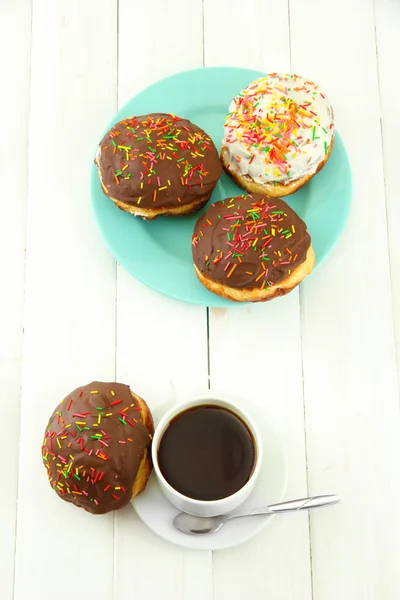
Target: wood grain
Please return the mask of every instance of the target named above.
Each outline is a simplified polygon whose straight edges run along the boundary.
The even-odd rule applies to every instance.
[[[299,304],[298,288],[289,295],[260,306],[210,310],[210,350],[211,386],[237,392],[263,408],[267,417],[279,433],[287,454],[289,481],[286,498],[301,497],[307,493]],[[229,598],[238,600],[248,595],[258,599],[264,591],[273,599],[296,598],[311,599],[310,555],[307,514],[298,514],[295,519],[276,519],[256,538],[246,545],[214,554],[214,599],[219,600]],[[290,72],[289,26],[287,4],[270,1],[256,2],[252,10],[258,18],[252,20],[251,34],[243,25],[243,3],[227,1],[215,3],[205,0],[205,48],[206,66],[224,63],[270,72],[278,70]],[[221,53],[221,23],[226,35],[241,42],[226,43],[225,52]],[[273,26],[267,26],[273,14]],[[265,35],[266,27],[268,32],[267,41]]]
[[[394,325],[397,354],[397,363],[398,379],[400,379],[400,239],[397,226],[400,222],[400,204],[398,200],[398,177],[397,171],[398,167],[397,146],[400,134],[400,122],[397,117],[393,99],[399,97],[400,91],[400,79],[394,75],[393,66],[393,58],[400,56],[400,38],[398,34],[398,28],[400,21],[400,4],[394,0],[376,0],[375,5],[377,50],[379,94],[381,113],[381,122],[383,141],[383,151],[385,182],[387,219],[391,277],[392,299],[392,305],[394,313]]]
[[[3,284],[1,298],[0,325],[0,380],[2,384],[2,412],[4,423],[2,441],[8,457],[3,463],[3,472],[5,491],[1,493],[0,508],[0,559],[2,574],[0,578],[0,597],[5,600],[12,599],[13,592],[17,499],[21,372],[25,259],[26,211],[28,175],[28,147],[30,64],[31,2],[27,0],[1,11],[0,24],[0,54],[3,58],[0,68],[1,80],[7,83],[8,94],[3,92],[0,104],[2,115],[2,130],[3,142],[0,146],[0,161],[2,177],[2,193],[0,199],[1,212],[6,218],[1,220],[0,251],[0,267]],[[15,36],[21,41],[13,51],[13,61],[5,59],[9,54],[9,31],[13,31]]]
[[[106,118],[115,110],[116,88],[116,11],[106,0],[99,1],[51,3],[44,0],[35,0],[33,7],[32,61],[29,142],[29,179],[25,327],[23,362],[21,431],[15,583],[15,600],[37,599],[49,590],[61,600],[70,599],[76,585],[81,597],[91,597],[95,589],[98,600],[108,600],[112,597],[113,579],[113,515],[95,518],[60,500],[50,489],[40,455],[42,439],[47,420],[58,402],[73,389],[97,378],[112,380],[114,376],[115,350],[115,263],[106,251],[97,233],[91,212],[88,184],[89,167],[94,155],[96,140]]]
[[[156,415],[161,414],[165,405],[176,392],[183,397],[194,389],[207,389],[207,342],[206,309],[177,302],[146,288],[119,267],[118,274],[117,349],[117,379],[127,382],[145,398]],[[160,78],[185,69],[202,66],[202,3],[198,0],[189,3],[182,0],[176,0],[166,3],[162,0],[137,5],[125,0],[119,0],[119,106],[144,87]],[[132,565],[141,576],[135,580],[134,595],[138,598],[146,598],[151,589],[151,596],[183,600],[207,600],[212,598],[212,552],[190,551],[175,547],[161,540],[146,527],[130,508],[116,515],[115,544],[115,592],[117,599],[132,595]],[[143,27],[135,27],[135,41],[132,42],[132,25],[134,21],[142,23]],[[140,50],[149,46],[150,39],[150,48],[147,53]]]
[[[303,354],[307,437],[309,485],[311,493],[339,493],[344,500],[336,509],[317,513],[311,517],[314,600],[382,598],[394,600],[398,597],[400,571],[396,567],[399,555],[400,523],[397,507],[400,501],[399,438],[399,413],[393,337],[393,326],[387,239],[373,6],[372,2],[338,0],[333,11],[331,2],[308,1],[308,10],[295,1],[291,3],[292,57],[294,69],[319,82],[330,97],[335,109],[337,124],[348,150],[353,174],[353,197],[350,219],[339,245],[326,264],[303,285],[301,292]]]

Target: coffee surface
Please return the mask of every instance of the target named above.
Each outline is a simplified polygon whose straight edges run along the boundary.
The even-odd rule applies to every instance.
[[[160,442],[158,453],[159,466],[164,477],[173,488],[184,495],[193,499],[210,501],[228,497],[243,487],[249,479],[253,470],[255,458],[255,445],[250,431],[240,418],[226,409],[210,405],[202,405],[181,413],[171,421]]]

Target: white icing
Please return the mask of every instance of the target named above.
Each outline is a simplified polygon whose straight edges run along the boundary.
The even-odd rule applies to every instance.
[[[316,84],[296,75],[288,75],[275,73],[261,78],[253,82],[232,100],[224,127],[224,137],[222,146],[228,151],[230,169],[241,175],[247,175],[257,182],[261,183],[272,182],[287,183],[315,173],[320,162],[324,160],[330,146],[334,132],[333,110],[329,101],[324,93]]]

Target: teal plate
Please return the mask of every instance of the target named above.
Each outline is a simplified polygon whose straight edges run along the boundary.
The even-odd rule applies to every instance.
[[[199,283],[193,268],[191,253],[191,237],[198,214],[185,217],[160,217],[154,221],[148,222],[119,210],[102,191],[96,167],[93,163],[91,175],[91,191],[92,203],[98,226],[111,253],[126,270],[141,282],[163,294],[185,302],[209,306],[224,307],[237,304],[211,293]],[[104,133],[115,123],[127,117],[154,112],[172,113],[187,118],[205,130],[212,138],[219,151],[222,141],[224,120],[232,98],[253,80],[264,74],[257,71],[235,68],[216,67],[187,71],[161,80],[144,90],[128,102],[112,119]],[[307,224],[319,266],[329,254],[340,236],[348,216],[351,199],[351,172],[346,152],[340,136],[336,133],[332,154],[323,170],[300,190],[284,199]],[[214,191],[210,202],[240,194],[244,191],[223,174]]]

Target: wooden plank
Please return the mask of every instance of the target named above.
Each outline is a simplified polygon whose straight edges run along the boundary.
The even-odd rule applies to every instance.
[[[0,579],[0,597],[4,600],[10,600],[13,596],[16,520],[16,500],[17,492],[21,373],[22,331],[25,261],[25,237],[27,186],[27,166],[29,107],[30,40],[31,32],[31,0],[24,0],[3,10],[0,22],[0,53],[3,58],[0,70],[2,82],[7,82],[7,92],[3,91],[0,97],[0,109],[3,116],[2,125],[3,140],[8,142],[0,144],[0,163],[2,167],[2,193],[0,199],[1,211],[3,216],[0,239],[1,275],[5,286],[2,293],[0,319],[0,379],[2,383],[2,408],[4,424],[2,440],[7,452],[7,459],[3,464],[5,492],[0,495],[0,529],[1,533],[0,554],[3,575]],[[4,60],[9,54],[9,30],[19,41],[13,51],[13,60]],[[18,157],[17,176],[15,158]]]
[[[398,376],[400,380],[400,280],[398,275],[400,271],[400,238],[398,234],[398,225],[400,221],[400,205],[398,201],[397,145],[400,133],[400,124],[393,109],[393,98],[398,98],[400,93],[400,82],[398,78],[393,76],[393,70],[396,66],[395,61],[400,54],[400,39],[397,26],[400,21],[400,4],[392,0],[376,0],[376,19],[377,53],[379,72],[381,122],[383,138],[383,150],[386,192],[387,218],[391,273],[392,303],[394,311],[394,320],[395,338],[397,350],[397,364]]]
[[[95,379],[114,379],[115,357],[115,264],[100,239],[92,217],[88,187],[89,170],[101,129],[115,108],[116,84],[117,15],[114,5],[104,0],[53,2],[33,0],[32,64],[30,124],[25,327],[23,371],[15,594],[14,599],[39,598],[45,590],[52,590],[60,600],[68,600],[77,584],[80,596],[110,600],[113,587],[113,515],[97,518],[60,500],[50,488],[39,455],[47,420],[55,406],[71,389]]]
[[[381,144],[373,3],[357,0],[351,3],[338,0],[333,11],[330,1],[310,0],[305,3],[291,2],[291,22],[293,69],[319,82],[326,90],[334,106],[338,126],[348,150],[353,172],[353,202],[349,223],[339,245],[329,260],[302,288],[303,358],[304,366],[309,482],[311,492],[336,492],[343,497],[342,505],[327,512],[322,511],[311,517],[314,600],[331,600],[339,598],[374,598],[397,599],[400,582],[398,564],[400,532],[399,412],[394,349]]]
[[[227,309],[211,309],[210,314],[210,346],[211,386],[242,394],[261,407],[279,434],[286,450],[289,474],[289,483],[286,498],[300,497],[307,493],[301,361],[301,346],[298,289],[288,296],[265,305]],[[294,519],[275,519],[255,540],[231,550],[214,553],[214,571],[215,599],[241,599],[246,596],[258,598],[265,594],[272,598],[300,598],[305,600],[311,597],[310,557],[307,514],[297,514]],[[278,70],[290,72],[289,26],[287,4],[270,1],[254,3],[251,13],[258,18],[252,19],[251,32],[243,26],[243,3],[236,1],[213,2],[205,0],[205,54],[207,66],[224,63],[271,72]],[[273,17],[273,26],[267,26]],[[222,22],[224,34],[221,39]]]
[[[244,5],[242,0],[220,0],[216,2],[212,0],[204,0],[204,49],[205,66],[232,66],[259,70],[267,73],[277,71],[290,71],[290,38],[288,14],[288,6],[283,2],[276,3],[269,0],[252,0],[251,7],[251,27],[244,25]]]
[[[186,305],[164,297],[146,288],[122,269],[118,268],[117,357],[117,378],[128,383],[147,400],[156,415],[162,413],[165,402],[169,400],[175,388],[182,397],[194,389],[204,389],[208,386],[206,310],[201,307]],[[134,4],[126,0],[119,0],[119,84],[118,93],[120,106],[145,86],[172,73],[202,65],[202,8],[200,0],[188,3],[183,0]],[[127,597],[132,594],[132,568],[141,575],[135,579],[135,597],[140,598],[147,596],[150,584],[152,596],[164,598],[203,600],[212,599],[212,552],[186,551],[160,540],[138,519],[133,510],[126,509],[116,515],[115,560],[115,597]],[[132,36],[133,22],[144,24],[134,28],[134,40]],[[135,51],[140,58],[135,60]]]

